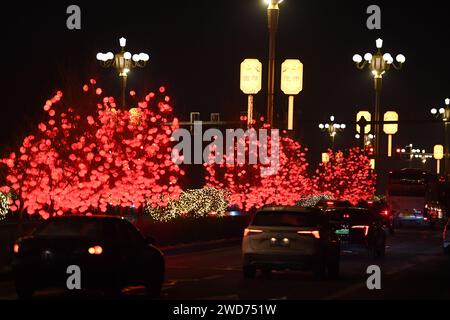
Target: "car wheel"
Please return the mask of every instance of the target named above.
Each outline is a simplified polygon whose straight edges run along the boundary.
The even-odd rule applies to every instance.
[[[31,299],[33,295],[35,290],[31,284],[29,283],[24,283],[21,281],[16,281],[15,284],[16,293],[18,298],[23,300],[27,299]]]
[[[335,257],[334,261],[329,262],[328,266],[327,264],[328,277],[333,280],[337,279],[339,277],[340,267],[340,261],[339,257]]]
[[[159,268],[153,272],[149,279],[148,280],[145,285],[147,294],[148,297],[153,299],[161,297],[161,293],[164,281],[165,275],[165,264],[163,260],[162,261],[161,259]],[[152,270],[151,266],[149,269]]]
[[[450,255],[450,246],[446,246],[448,247],[444,248],[444,253],[448,255]]]
[[[315,279],[319,280],[323,280],[325,278],[327,269],[327,265],[324,263],[319,264],[321,265],[317,265],[313,271],[313,275]]]
[[[155,280],[157,281],[150,281],[152,282],[145,285],[146,291],[148,297],[154,299],[158,298],[162,295],[161,294],[163,283],[163,281],[159,280]]]
[[[262,269],[262,271],[263,277],[268,278],[270,278],[272,275],[272,270],[270,269],[264,268],[266,269]]]
[[[255,278],[256,274],[256,268],[255,268],[251,266],[244,266],[243,269],[243,275],[245,279],[251,279]]]
[[[373,257],[376,259],[383,259],[385,256],[386,241],[384,238],[383,241],[374,248],[373,249]]]

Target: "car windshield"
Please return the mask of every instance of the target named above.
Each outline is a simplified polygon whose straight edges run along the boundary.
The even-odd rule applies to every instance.
[[[292,227],[316,227],[320,223],[320,219],[318,215],[310,212],[288,212],[284,211],[282,212],[258,212],[255,216],[252,225],[257,226],[269,226]]]
[[[55,219],[46,222],[36,229],[34,235],[38,236],[49,237],[70,237],[93,238],[99,238],[103,236],[105,228],[104,226],[104,222],[100,220],[74,219]]]

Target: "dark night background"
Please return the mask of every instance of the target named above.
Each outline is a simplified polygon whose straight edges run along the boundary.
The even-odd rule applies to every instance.
[[[148,0],[119,3],[109,1],[36,3],[30,7],[17,1],[3,11],[2,25],[3,86],[2,113],[0,125],[1,151],[18,144],[21,138],[34,129],[43,113],[42,105],[58,89],[80,93],[83,82],[93,76],[107,92],[118,95],[119,85],[117,74],[111,69],[101,69],[95,57],[97,52],[117,51],[119,47],[118,38],[124,35],[127,39],[127,49],[133,53],[144,52],[150,54],[150,64],[144,69],[135,69],[129,75],[129,87],[142,94],[165,84],[175,103],[175,112],[182,120],[186,120],[190,111],[201,111],[203,120],[208,120],[210,112],[220,112],[223,119],[237,120],[239,112],[246,109],[246,96],[239,91],[239,65],[244,58],[259,58],[264,64],[263,87],[266,87],[268,44],[266,6],[262,0],[224,0],[210,1]],[[402,120],[432,119],[429,111],[431,107],[442,106],[445,98],[450,97],[450,43],[449,12],[443,2],[381,1],[356,1],[286,0],[281,4],[280,23],[277,42],[276,111],[280,119],[287,108],[287,99],[279,88],[280,66],[285,58],[298,58],[304,63],[304,90],[296,99],[296,119],[297,135],[303,144],[311,149],[310,162],[320,162],[320,153],[329,146],[329,138],[316,127],[333,113],[339,122],[349,123],[354,120],[357,110],[372,109],[374,101],[373,81],[369,72],[357,70],[352,61],[353,53],[375,52],[375,41],[379,36],[384,39],[384,50],[395,56],[401,52],[408,58],[402,71],[391,70],[384,77],[382,99],[383,110],[397,110]],[[435,143],[443,143],[444,130],[442,124],[413,125],[403,124],[394,139],[394,145],[404,146],[411,143],[429,151]],[[82,31],[66,30],[66,7],[71,4],[78,4],[82,11]],[[366,8],[373,3],[382,8],[382,31],[371,31],[366,28]],[[337,138],[337,147],[356,145],[354,125],[348,125],[347,130]],[[266,88],[254,100],[258,112],[265,113]],[[434,170],[434,160],[428,168]]]

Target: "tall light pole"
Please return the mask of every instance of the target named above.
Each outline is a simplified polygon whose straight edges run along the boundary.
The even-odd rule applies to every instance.
[[[450,132],[449,128],[450,126],[450,98],[446,98],[448,99],[445,99],[445,107],[442,107],[438,109],[436,108],[431,109],[431,113],[436,116],[442,118],[445,128],[445,134],[444,132],[445,138],[445,148],[444,171],[446,176],[450,176],[450,136],[449,138]]]
[[[339,133],[337,132],[343,131],[346,127],[346,125],[344,124],[335,123],[335,118],[336,117],[332,116],[330,118],[330,122],[325,124],[319,124],[319,128],[323,131],[327,132],[329,135],[331,139],[332,145],[332,149],[334,152],[334,147],[336,135]]]
[[[278,27],[279,13],[279,4],[284,0],[264,0],[268,4],[267,13],[268,20],[269,40],[269,45],[268,78],[268,86],[267,109],[267,120],[270,125],[273,126],[274,98],[275,80],[275,69],[276,47],[276,35]]]
[[[374,78],[375,92],[375,110],[374,117],[375,125],[374,123],[375,149],[375,159],[378,167],[379,167],[380,151],[379,144],[381,136],[381,100],[382,78],[392,65],[395,69],[400,70],[406,59],[404,55],[400,54],[396,56],[396,63],[390,53],[382,53],[383,39],[377,39],[376,44],[377,50],[375,54],[367,53],[364,56],[364,60],[361,55],[357,54],[353,56],[353,61],[355,62],[358,69],[363,70],[367,65]]]
[[[138,67],[143,68],[146,64],[149,59],[149,55],[144,53],[136,54],[132,55],[129,51],[125,51],[126,39],[123,37],[119,39],[119,42],[121,49],[118,53],[114,54],[112,52],[104,53],[98,53],[96,57],[100,62],[102,66],[107,68],[112,67],[116,68],[119,74],[121,90],[121,102],[122,108],[125,108],[126,102],[126,96],[127,76],[131,69]]]

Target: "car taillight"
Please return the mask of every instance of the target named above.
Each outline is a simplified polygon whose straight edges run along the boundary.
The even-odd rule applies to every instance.
[[[13,248],[13,252],[17,254],[18,253],[19,253],[20,248],[19,244],[14,244]]]
[[[320,232],[316,230],[312,231],[299,231],[296,233],[303,235],[310,235],[317,239],[320,239]]]
[[[382,210],[382,213],[384,216],[388,216],[389,215],[389,211],[388,210],[384,210],[383,212]]]
[[[263,230],[255,229],[246,228],[244,231],[244,237],[245,237],[251,234],[258,234],[263,233]]]
[[[88,250],[89,254],[94,255],[101,255],[103,252],[103,248],[100,246],[93,246],[95,247],[90,247]]]
[[[364,235],[367,236],[368,236],[369,230],[369,226],[365,226],[361,225],[362,226],[356,225],[351,227],[353,228],[351,229],[363,229],[364,231]]]

